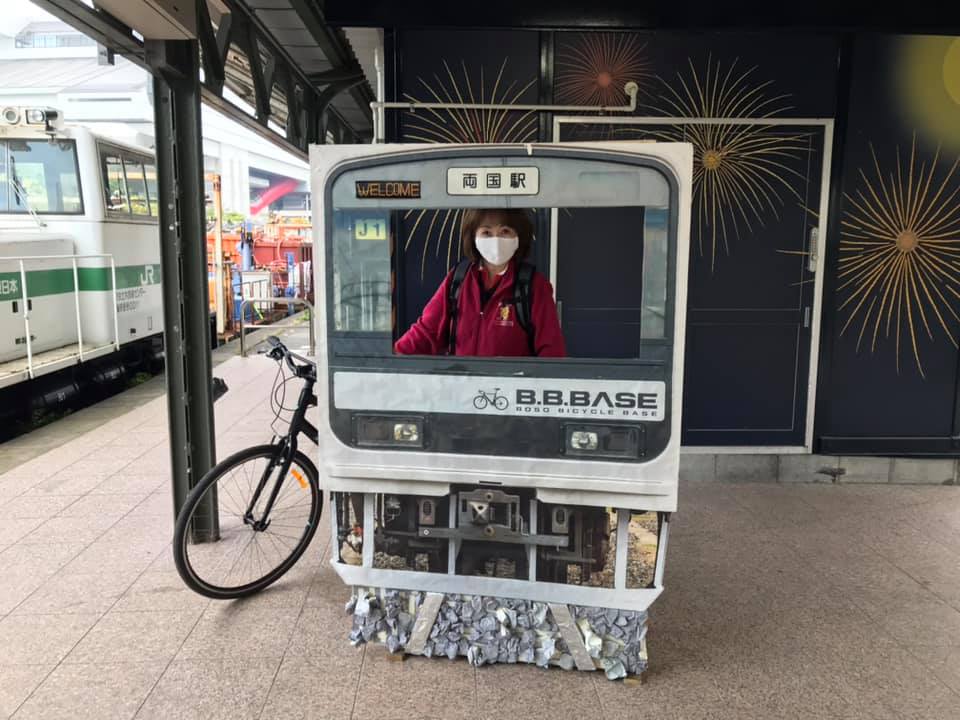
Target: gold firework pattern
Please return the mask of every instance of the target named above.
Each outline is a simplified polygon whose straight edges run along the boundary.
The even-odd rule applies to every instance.
[[[769,213],[778,219],[785,193],[803,201],[792,181],[806,182],[805,176],[794,167],[810,149],[810,137],[805,133],[731,121],[702,124],[680,123],[660,129],[624,128],[621,132],[652,137],[662,141],[689,142],[694,146],[694,205],[699,253],[702,257],[709,252],[712,273],[715,267],[718,243],[722,243],[726,253],[730,254],[730,236],[739,237],[742,226],[751,233],[755,224],[762,228]],[[678,72],[674,83],[661,79],[660,105],[654,109],[660,114],[682,118],[706,119],[771,118],[792,108],[786,103],[790,95],[770,93],[772,81],[756,83],[752,79],[757,66],[742,70],[735,58],[726,69],[709,55],[705,69],[700,72],[688,57],[689,72]]]
[[[650,65],[644,54],[646,43],[642,43],[637,35],[630,33],[577,33],[567,42],[563,42],[558,49],[555,63],[556,73],[555,89],[558,102],[562,104],[607,106],[624,104],[628,99],[624,89],[626,83],[633,81],[643,90],[650,77]]]
[[[521,143],[536,140],[539,123],[538,115],[532,111],[458,109],[445,110],[420,109],[404,112],[402,133],[405,140],[429,143]],[[405,97],[412,102],[436,102],[470,104],[517,104],[526,92],[537,83],[536,77],[524,84],[516,80],[506,83],[503,78],[508,62],[504,57],[489,89],[484,67],[480,65],[479,72],[469,73],[465,62],[461,61],[461,76],[454,73],[445,59],[442,63],[446,76],[433,75],[433,83],[418,77],[422,92],[420,97],[405,93]],[[403,247],[408,250],[419,228],[424,228],[424,238],[421,253],[421,281],[425,277],[426,261],[432,245],[436,258],[445,250],[447,269],[460,257],[460,221],[462,210],[423,210],[409,210],[403,217],[413,223]]]
[[[893,334],[898,374],[900,370],[901,345],[908,338],[917,370],[925,378],[917,335],[924,333],[931,342],[934,338],[934,327],[938,327],[955,347],[959,345],[953,328],[960,318],[955,307],[960,295],[960,205],[957,201],[960,185],[954,179],[960,158],[954,161],[945,174],[939,173],[940,147],[930,162],[918,161],[915,136],[908,160],[904,163],[898,146],[896,150],[896,168],[883,171],[876,152],[871,144],[872,174],[859,170],[859,185],[853,195],[843,194],[846,202],[841,223],[840,256],[838,268],[838,293],[847,295],[837,309],[848,314],[840,335],[858,325],[857,350],[869,338],[871,354],[876,349],[878,338],[889,339]]]

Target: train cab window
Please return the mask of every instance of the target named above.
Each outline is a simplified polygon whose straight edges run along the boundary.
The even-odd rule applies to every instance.
[[[662,342],[667,336],[668,314],[669,209],[661,207],[620,207],[576,208],[535,208],[525,212],[534,224],[539,214],[557,223],[553,234],[555,270],[534,267],[535,276],[530,282],[532,298],[523,315],[553,315],[565,342],[564,356],[624,359],[641,357],[643,344]],[[355,337],[383,338],[386,332],[397,342],[393,352],[440,355],[449,353],[449,296],[442,284],[466,257],[462,235],[464,209],[429,209],[415,211],[347,211],[336,213],[332,252],[332,330]],[[460,292],[479,295],[468,303],[481,311],[499,313],[488,331],[508,333],[515,321],[516,292],[499,297],[496,279],[490,288],[468,278],[460,281]],[[478,273],[483,260],[477,255],[468,273]],[[398,297],[408,305],[405,318],[397,309]],[[432,278],[420,272],[430,262],[434,266]],[[483,304],[493,297],[497,306],[491,310]],[[436,266],[444,262],[444,254],[450,258],[437,275]],[[551,298],[537,297],[537,292],[546,292],[549,286]],[[551,241],[533,237],[533,244]],[[397,263],[397,246],[404,260]],[[532,251],[525,259],[532,264]],[[527,332],[535,337],[536,327]]]
[[[394,177],[379,178],[374,171],[349,171],[338,178],[331,189],[334,209],[330,226],[329,324],[333,354],[468,356],[475,359],[534,356],[543,361],[571,358],[624,362],[660,362],[671,344],[673,259],[676,216],[674,193],[665,174],[656,168],[595,161],[564,161],[544,157],[528,176],[519,168],[489,166],[468,169],[444,166],[427,173],[427,163],[392,169]],[[490,232],[511,252],[497,268],[512,268],[503,281],[484,272],[491,266],[479,245],[481,227],[465,227],[471,222],[495,227]],[[532,277],[518,294],[516,289],[520,260],[534,266]],[[460,265],[468,267],[458,285],[456,307],[448,288]],[[405,172],[411,177],[441,178],[437,187],[404,183]],[[538,178],[536,191],[523,195],[532,177]]]
[[[133,215],[145,216],[150,214],[150,209],[143,164],[139,161],[125,156],[123,162],[131,210]]]
[[[59,141],[8,139],[0,142],[0,212],[50,214],[79,214],[83,212],[75,144],[67,139]]]
[[[106,209],[110,215],[129,214],[130,210],[122,160],[119,155],[108,154],[103,157],[103,166]]]
[[[335,267],[334,280],[334,326],[338,331],[353,332],[389,332],[391,328],[391,271],[388,234],[392,229],[390,213],[340,213],[338,217],[333,250]]]
[[[369,433],[366,412],[385,428],[402,412],[414,413],[408,427],[399,422],[389,426],[416,444],[429,434],[429,452],[503,455],[503,432],[510,432],[515,454],[533,458],[597,456],[635,463],[664,451],[672,433],[667,404],[673,379],[678,256],[679,182],[670,164],[654,156],[537,147],[498,157],[493,149],[467,157],[462,149],[343,164],[325,183],[326,356],[335,390],[330,423],[342,442],[358,444]],[[505,431],[503,417],[543,418],[544,423],[514,423]]]
[[[637,357],[641,344],[662,340],[665,336],[667,310],[667,279],[669,214],[664,207],[587,207],[567,209],[557,213],[556,290],[562,311],[568,354],[580,357],[621,358]]]
[[[541,361],[564,357],[624,361],[656,361],[670,344],[673,240],[676,213],[668,180],[658,169],[606,163],[542,159],[538,168],[536,193],[523,194],[532,178],[510,167],[438,168],[434,174],[448,183],[437,188],[377,178],[369,171],[350,171],[336,180],[332,189],[334,209],[331,226],[330,329],[342,337],[332,343],[333,352],[415,355],[468,355],[475,358],[538,356]],[[485,232],[510,251],[496,267],[512,268],[503,281],[484,273],[492,266],[478,239]],[[540,259],[522,292],[508,290],[510,278],[518,286],[520,260],[532,265]],[[449,287],[458,265],[467,268],[456,286],[458,305],[453,307]],[[420,165],[406,171],[412,177],[429,177]],[[443,203],[426,204],[426,192]],[[541,204],[547,198],[563,202]]]

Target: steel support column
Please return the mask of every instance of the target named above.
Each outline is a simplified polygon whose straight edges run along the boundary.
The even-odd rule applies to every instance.
[[[198,42],[194,41],[146,41],[146,57],[154,73],[154,96],[166,369],[174,512],[179,512],[189,491],[215,463],[215,453],[205,218]],[[194,541],[216,540],[219,534],[215,496],[210,496],[206,506],[199,508],[193,530]]]

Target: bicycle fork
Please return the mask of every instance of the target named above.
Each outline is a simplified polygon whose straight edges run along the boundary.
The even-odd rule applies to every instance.
[[[270,460],[260,479],[244,514],[244,523],[250,525],[255,531],[262,532],[268,528],[270,523],[269,517],[283,484],[287,477],[294,457],[297,451],[297,438],[305,421],[305,415],[309,399],[312,395],[313,383],[308,381],[301,390],[301,395],[297,408],[291,421],[288,433],[279,443],[280,452]],[[278,461],[280,462],[280,470],[260,519],[255,519],[254,510]]]
[[[289,471],[293,456],[296,450],[295,444],[291,445],[290,441],[285,439],[282,443],[280,454],[271,459],[264,471],[253,494],[250,502],[244,513],[244,523],[249,525],[256,531],[262,532],[266,530],[270,523],[269,516],[277,498],[282,485]],[[280,471],[274,484],[261,517],[257,520],[254,515],[254,510],[265,488],[268,481],[277,465],[280,461]]]
[[[297,438],[306,423],[307,408],[310,407],[313,396],[313,381],[307,379],[300,391],[300,397],[290,423],[290,428],[286,435],[279,443],[280,452],[271,458],[263,472],[247,508],[243,515],[243,522],[258,532],[262,532],[270,526],[270,513],[290,470],[290,466],[293,462],[293,456],[297,454]],[[253,511],[257,504],[278,461],[280,462],[280,470],[259,520],[254,516]]]

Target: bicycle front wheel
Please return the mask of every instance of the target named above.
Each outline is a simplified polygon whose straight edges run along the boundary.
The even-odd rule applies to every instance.
[[[289,570],[306,549],[317,529],[322,509],[322,501],[316,467],[302,452],[295,453],[285,477],[279,477],[282,467],[281,448],[276,445],[262,445],[245,449],[228,457],[209,471],[189,494],[176,521],[173,546],[176,568],[187,586],[206,597],[225,599],[244,597],[264,589]],[[270,514],[264,519],[263,514],[271,494],[280,483]],[[262,480],[262,490],[254,503],[254,496]]]

